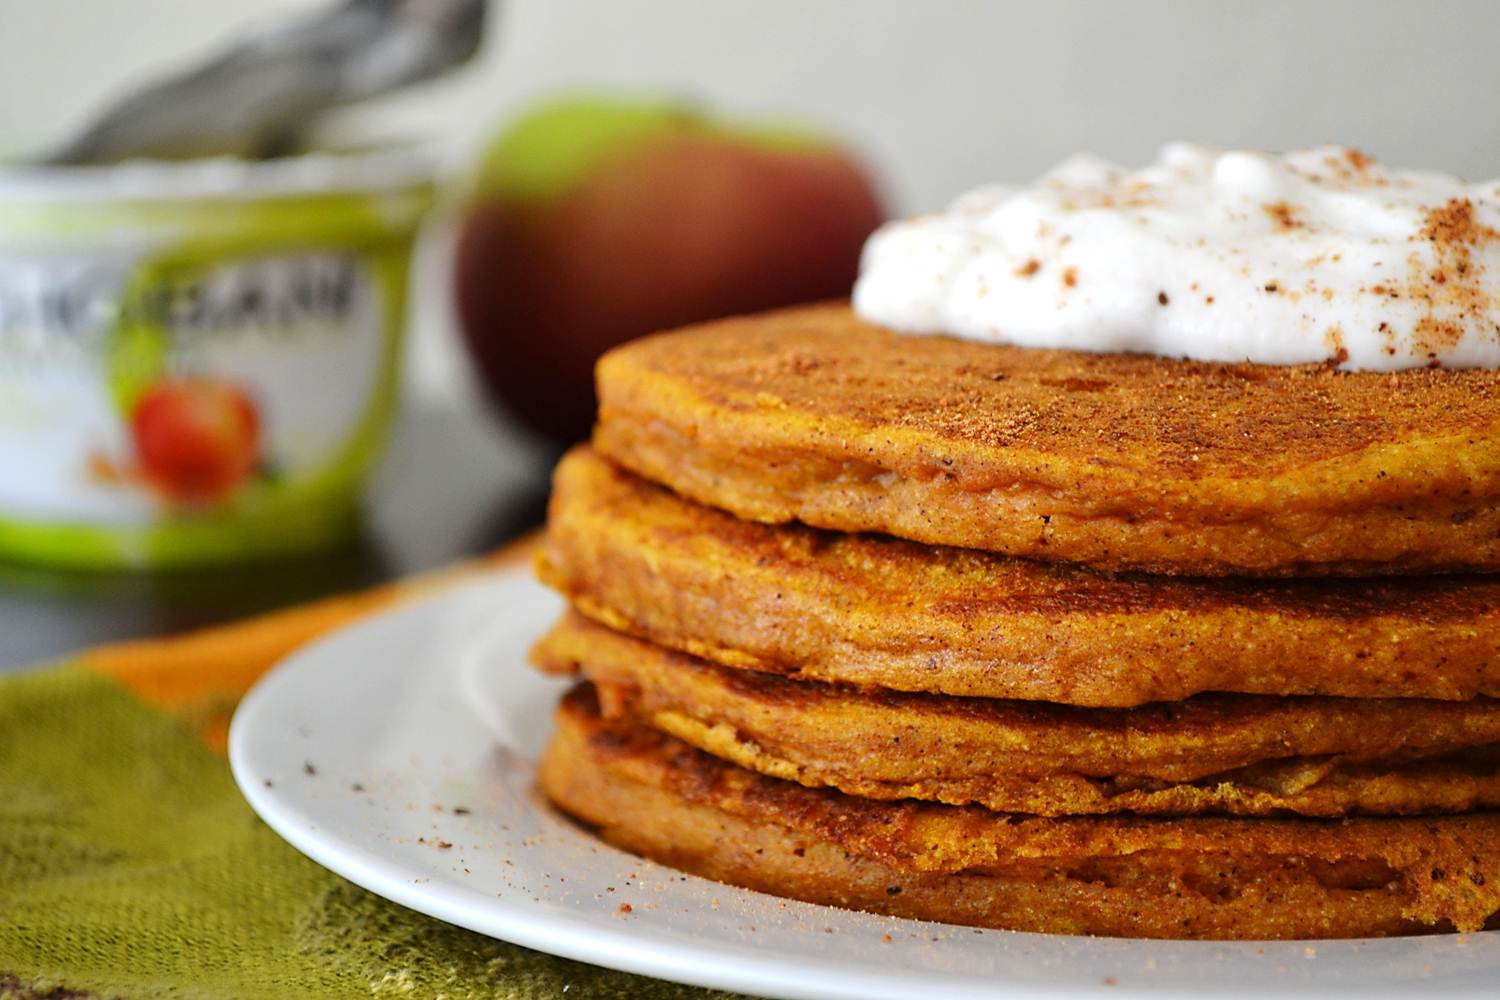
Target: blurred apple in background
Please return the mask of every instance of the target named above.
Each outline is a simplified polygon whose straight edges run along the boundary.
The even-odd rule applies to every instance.
[[[458,314],[469,347],[494,396],[521,421],[559,445],[588,436],[594,410],[592,364],[601,352],[628,339],[686,323],[850,294],[863,241],[884,216],[873,186],[861,167],[831,139],[805,132],[720,124],[689,104],[575,97],[542,106],[511,126],[490,147],[460,230],[455,273]]]

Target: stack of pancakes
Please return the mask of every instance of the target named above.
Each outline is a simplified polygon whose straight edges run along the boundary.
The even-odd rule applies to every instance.
[[[1500,908],[1500,763],[1500,575],[1500,490],[1500,372],[1423,370],[1386,374],[1052,351],[903,336],[861,323],[842,305],[736,319],[641,340],[607,355],[597,368],[602,409],[594,440],[559,465],[540,573],[573,607],[533,653],[542,668],[583,677],[564,699],[540,778],[548,797],[618,846],[714,879],[815,902],[985,927],[1149,937],[1262,938],[1357,936],[1484,928]]]

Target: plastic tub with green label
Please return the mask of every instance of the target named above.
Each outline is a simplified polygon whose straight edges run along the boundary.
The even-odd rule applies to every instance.
[[[262,162],[215,160],[69,168],[0,167],[0,558],[80,568],[173,567],[269,558],[336,545],[355,531],[359,488],[382,442],[393,410],[411,251],[417,226],[431,200],[430,161],[412,150],[355,154],[319,154]]]

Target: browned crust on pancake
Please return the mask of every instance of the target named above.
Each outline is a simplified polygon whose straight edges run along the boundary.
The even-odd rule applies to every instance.
[[[903,337],[861,322],[841,303],[727,320],[636,341],[603,357],[596,372],[602,409],[594,443],[607,457],[699,501],[766,523],[802,522],[839,531],[880,531],[920,541],[1117,569],[1196,574],[1354,574],[1500,568],[1500,371],[1423,370],[1391,374],[1337,371],[1323,366],[1222,365],[1131,355],[1100,355],[989,345],[937,337]]]
[[[1342,816],[1353,813],[1385,815],[1453,812],[1500,805],[1500,702],[1452,703],[1409,700],[1289,699],[1223,695],[1127,710],[1080,709],[1050,704],[858,690],[722,668],[614,632],[571,614],[540,641],[532,656],[545,670],[560,673],[580,671],[594,683],[607,717],[630,716],[714,755],[771,776],[876,799],[914,798],[1046,816],[1118,813]]]
[[[631,722],[601,720],[591,692],[585,685],[566,697],[538,775],[547,797],[618,845],[706,877],[816,902],[949,922],[1043,932],[1185,938],[1299,938],[1388,935],[1433,930],[1478,930],[1500,906],[1500,817],[1492,813],[1426,819],[1294,820],[1091,818],[1022,818],[971,807],[875,802],[754,775]]]
[[[1122,576],[868,535],[839,535],[795,525],[770,526],[748,522],[678,497],[580,448],[566,456],[555,472],[547,541],[539,560],[540,575],[590,616],[620,630],[733,667],[894,689],[1118,707],[1185,698],[1203,691],[1455,700],[1500,695],[1500,578],[1460,577],[1269,581]]]

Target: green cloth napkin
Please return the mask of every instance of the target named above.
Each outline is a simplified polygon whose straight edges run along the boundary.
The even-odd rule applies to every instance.
[[[76,663],[0,680],[0,998],[185,997],[284,1000],[291,997],[533,998],[558,996],[655,998],[727,996],[602,969],[517,947],[442,923],[376,897],[307,860],[258,821],[232,782],[227,762],[176,713],[156,708],[82,658]]]

